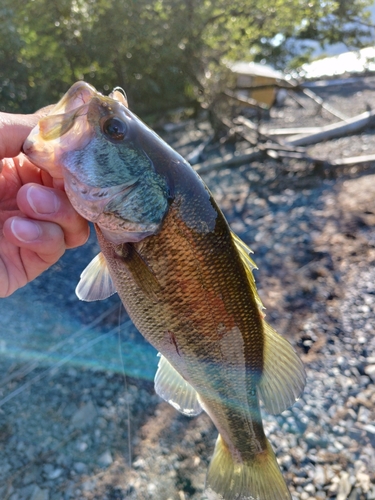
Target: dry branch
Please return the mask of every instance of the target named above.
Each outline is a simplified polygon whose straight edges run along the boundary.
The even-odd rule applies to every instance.
[[[223,156],[225,157],[206,161],[200,164],[196,164],[194,168],[200,174],[205,174],[214,170],[219,170],[223,168],[236,166],[238,165],[242,165],[249,162],[258,160],[264,157],[264,153],[258,150],[254,150],[253,148],[248,148],[241,153],[237,155],[230,154]]]
[[[194,165],[198,163],[201,156],[204,151],[209,144],[211,143],[213,139],[213,135],[210,135],[206,140],[201,143],[188,154],[185,158],[191,165]]]
[[[324,109],[331,114],[341,120],[345,120],[348,118],[344,115],[327,103],[320,97],[310,90],[312,89],[302,88],[302,92],[308,97],[315,101],[320,107]]]
[[[281,140],[277,140],[270,134],[250,120],[242,116],[238,116],[234,121],[244,126],[253,132],[257,132],[258,138],[267,141],[267,142],[261,146],[257,140],[257,144],[259,148],[268,149],[279,149],[295,151],[303,152],[302,148],[298,148],[291,146],[288,142]],[[244,138],[250,142],[252,138],[247,139],[246,134],[241,134]]]
[[[265,134],[269,136],[277,136],[308,135],[313,134],[321,131],[321,127],[299,127],[281,128],[267,129],[263,127],[260,127],[260,132]]]

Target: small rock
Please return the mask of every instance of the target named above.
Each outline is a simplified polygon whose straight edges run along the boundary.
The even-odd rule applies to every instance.
[[[87,449],[88,445],[86,442],[81,441],[79,442],[78,442],[76,446],[78,451],[83,452]]]
[[[316,447],[320,442],[320,437],[316,434],[312,432],[308,432],[305,436],[305,442],[311,447]]]
[[[37,486],[36,484],[33,492],[30,498],[30,500],[49,500],[49,491],[46,489],[40,489],[38,485]]]
[[[78,474],[82,474],[86,472],[87,471],[87,467],[85,463],[81,462],[77,462],[73,464],[73,468]]]
[[[113,460],[112,456],[109,450],[108,450],[98,457],[98,464],[103,467],[107,467],[112,464]]]
[[[134,462],[133,463],[133,467],[136,469],[144,469],[146,465],[146,461],[141,457],[140,457]]]
[[[363,472],[358,472],[356,476],[357,483],[364,493],[367,493],[370,489],[371,484],[370,477],[367,473]]]
[[[348,499],[346,500],[360,500],[361,498],[361,492],[360,488],[354,488],[351,492],[349,496],[344,498]]]
[[[92,491],[95,489],[96,485],[96,480],[92,479],[90,479],[88,480],[83,482],[81,486],[83,491],[88,492]]]
[[[321,487],[325,485],[326,483],[326,475],[324,467],[320,465],[316,465],[313,479],[314,483],[317,487]]]
[[[372,487],[368,493],[367,496],[367,500],[375,500],[375,485],[372,485]]]
[[[368,365],[364,368],[364,372],[371,378],[374,383],[375,381],[375,364],[370,364],[372,365]]]
[[[321,490],[316,493],[316,500],[322,500],[326,498],[326,494],[325,492]]]
[[[363,406],[360,406],[358,413],[358,417],[357,418],[359,422],[365,423],[370,421],[371,417],[371,411]]]
[[[375,425],[369,424],[365,425],[364,425],[363,429],[366,431],[372,445],[373,446],[375,447]]]
[[[309,483],[305,488],[305,492],[309,493],[311,495],[309,496],[314,496],[314,495],[316,491],[316,490],[315,486],[311,483]]]
[[[92,401],[88,401],[88,402],[79,408],[73,416],[71,422],[72,426],[76,428],[83,428],[92,424],[97,415],[97,411]]]
[[[150,495],[154,494],[156,490],[157,487],[156,486],[154,483],[149,483],[147,486],[147,490]]]
[[[52,479],[50,480],[56,479],[61,476],[62,472],[63,474],[63,469],[61,468],[57,468],[48,473],[48,479]]]
[[[348,436],[352,439],[358,442],[361,439],[363,430],[356,428],[352,427],[354,428],[352,428],[348,430]]]
[[[348,473],[343,471],[340,475],[340,478],[338,486],[337,495],[337,500],[346,500],[351,490],[351,488],[350,477]]]
[[[291,467],[292,463],[292,457],[289,455],[285,455],[279,458],[281,459],[278,460],[280,464],[281,465],[286,469],[288,470]]]

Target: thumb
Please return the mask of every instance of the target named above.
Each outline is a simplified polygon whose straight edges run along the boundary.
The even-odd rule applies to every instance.
[[[17,156],[22,150],[22,145],[32,129],[38,122],[41,117],[49,112],[51,107],[45,107],[33,114],[28,115],[14,114],[0,112],[0,160],[4,158],[11,158]]]

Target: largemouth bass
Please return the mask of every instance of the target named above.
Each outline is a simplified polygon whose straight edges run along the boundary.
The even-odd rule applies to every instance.
[[[66,192],[77,211],[95,225],[101,252],[84,271],[77,288],[77,296],[86,301],[103,299],[117,291],[126,309],[139,331],[161,354],[155,381],[156,392],[182,413],[193,416],[205,410],[220,432],[206,478],[206,494],[210,499],[233,500],[285,500],[291,497],[262,426],[259,396],[270,413],[279,413],[291,406],[300,395],[305,383],[305,373],[301,362],[290,344],[266,323],[252,273],[255,265],[249,255],[251,251],[232,231],[205,184],[187,162],[128,109],[125,96],[118,89],[105,97],[85,82],[76,82],[46,118],[42,118],[25,143],[24,151],[34,163],[55,177],[63,178]]]

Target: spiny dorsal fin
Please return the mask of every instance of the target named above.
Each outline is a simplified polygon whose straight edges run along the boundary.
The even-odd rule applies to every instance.
[[[80,276],[80,280],[76,288],[76,294],[80,300],[87,301],[103,300],[114,294],[116,292],[104,255],[100,252],[89,264],[84,270]]]
[[[245,268],[251,289],[253,293],[258,306],[261,311],[265,309],[258,294],[256,287],[255,280],[253,274],[253,269],[258,269],[255,263],[249,254],[254,252],[231,230],[231,235]]]
[[[156,393],[180,412],[188,416],[195,416],[202,412],[202,408],[198,399],[198,395],[194,388],[183,378],[167,360],[164,356],[160,355],[160,359],[157,372],[155,378],[155,389]]]
[[[306,374],[302,363],[290,343],[274,330],[263,319],[264,333],[264,360],[262,377],[258,387],[260,396],[264,403],[267,410],[273,414],[278,414],[290,407],[300,397],[306,382]]]

